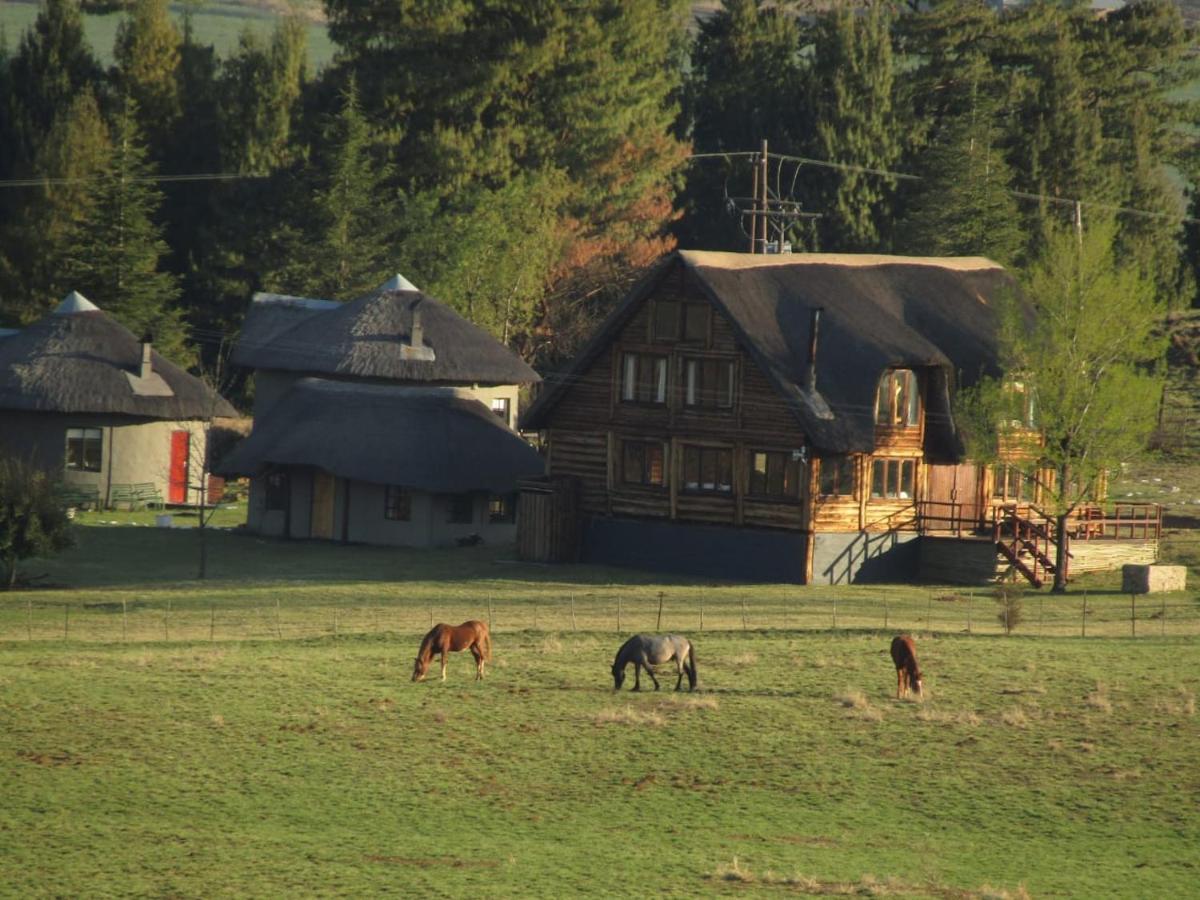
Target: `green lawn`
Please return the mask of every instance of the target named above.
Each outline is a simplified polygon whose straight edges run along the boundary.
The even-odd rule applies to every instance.
[[[1026,623],[1004,638],[986,592],[940,592],[908,586],[826,588],[665,580],[600,567],[537,567],[514,563],[507,547],[425,552],[268,541],[229,531],[210,533],[210,580],[195,581],[196,530],[90,526],[78,527],[79,545],[56,561],[31,565],[55,586],[0,595],[0,866],[13,896],[536,895],[642,893],[852,893],[908,897],[1181,896],[1194,890],[1200,843],[1197,694],[1200,672],[1194,595],[1172,597],[1170,627],[1139,607],[1136,639],[1128,636],[1128,599],[1093,581],[1087,638],[1077,637],[1081,596],[1025,599]],[[696,641],[700,686],[695,694],[611,692],[618,601],[624,632],[656,628],[661,591],[664,629],[684,630]],[[494,617],[496,657],[484,684],[474,684],[469,656],[453,657],[448,682],[409,683],[412,656],[431,615],[448,620]],[[914,631],[930,694],[923,703],[896,700],[887,643],[897,627]]]

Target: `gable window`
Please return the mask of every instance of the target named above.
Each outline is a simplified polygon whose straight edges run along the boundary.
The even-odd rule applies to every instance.
[[[392,485],[387,485],[385,490],[384,509],[384,519],[394,521],[411,521],[412,496],[410,491],[403,487]]]
[[[728,494],[732,492],[732,450],[725,448],[715,448],[683,445],[683,481],[685,490]]]
[[[753,451],[750,455],[749,494],[770,497],[782,497],[799,499],[799,462],[790,451]]]
[[[994,499],[1010,502],[1034,502],[1034,480],[1020,471],[1017,467],[1009,465],[999,465],[992,468],[993,480],[992,494]]]
[[[702,302],[681,302],[677,300],[661,299],[654,302],[653,321],[653,340],[658,341],[683,341],[693,343],[703,343],[708,341],[710,313],[710,305]]]
[[[667,357],[657,355],[634,353],[624,353],[622,362],[621,401],[627,402],[666,404],[667,372]]]
[[[871,498],[876,499],[912,499],[914,495],[915,461],[911,459],[875,459],[872,464],[872,477]]]
[[[1004,390],[1008,407],[1008,424],[1013,427],[1035,428],[1037,411],[1036,406],[1036,395],[1032,387],[1021,381],[1009,379],[1004,384]]]
[[[630,440],[622,441],[622,462],[621,479],[624,483],[653,486],[665,486],[664,444],[656,441],[651,442]]]
[[[496,415],[507,425],[509,424],[510,400],[506,397],[498,397],[490,399],[490,410]]]
[[[876,424],[889,427],[914,427],[919,424],[920,406],[917,375],[910,369],[894,369],[885,373],[879,382],[876,407]]]
[[[488,506],[489,523],[511,523],[515,521],[515,508],[516,494],[505,494],[503,495],[490,495]]]
[[[451,524],[471,524],[474,520],[474,495],[469,493],[460,493],[449,496],[446,521]]]
[[[290,492],[287,471],[274,471],[265,476],[265,510],[270,511],[286,511],[288,507],[289,496]]]
[[[733,404],[734,362],[727,360],[686,358],[684,362],[685,378],[685,405],[691,407],[716,408],[729,409]]]
[[[98,428],[68,428],[66,439],[66,468],[72,470],[99,472],[102,467],[102,430]]]
[[[820,470],[819,492],[823,496],[851,496],[854,492],[854,460],[850,457],[843,455],[822,457],[819,464]]]

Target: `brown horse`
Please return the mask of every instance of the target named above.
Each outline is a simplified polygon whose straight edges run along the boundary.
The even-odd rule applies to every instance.
[[[441,653],[441,680],[446,681],[447,653],[470,649],[476,661],[476,681],[484,678],[484,663],[491,660],[491,643],[488,628],[483,622],[471,620],[457,626],[440,623],[436,625],[425,635],[414,663],[412,682],[424,680],[435,654]]]
[[[917,662],[914,640],[908,634],[894,637],[891,646],[891,655],[897,671],[897,699],[900,699],[911,690],[915,690],[918,697],[922,696],[922,675]]]

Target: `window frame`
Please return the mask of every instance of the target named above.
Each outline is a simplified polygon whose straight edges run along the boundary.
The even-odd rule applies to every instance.
[[[653,307],[650,318],[650,337],[654,343],[663,343],[708,344],[711,335],[712,307],[710,303],[702,301],[674,298],[658,298],[651,303]],[[699,328],[689,327],[696,325],[703,326]]]
[[[761,448],[750,448],[747,452],[747,497],[763,500],[800,502],[803,496],[803,481],[800,460],[793,457],[792,451]],[[779,470],[780,478],[779,491],[772,490],[772,459],[782,466]],[[763,457],[764,470],[760,474],[758,470],[758,457]],[[788,490],[789,473],[793,482],[791,491]],[[755,482],[761,477],[761,490]]]
[[[869,500],[876,501],[915,500],[917,472],[916,467],[916,459],[911,457],[877,457],[872,460]],[[905,472],[908,472],[908,495],[904,496]],[[877,484],[882,484],[881,493],[876,491]],[[876,473],[882,471],[882,478]]]
[[[736,360],[724,357],[685,356],[681,357],[683,409],[687,410],[728,411],[734,409],[736,376]],[[726,375],[727,381],[722,386],[722,374]],[[716,381],[715,387],[709,384],[710,379]]]
[[[488,524],[510,524],[515,522],[518,495],[514,493],[507,494],[490,494],[488,498]]]
[[[668,486],[667,461],[667,443],[660,440],[637,438],[622,438],[620,442],[620,474],[619,481],[620,485],[658,489],[664,489]],[[654,470],[654,462],[647,453],[647,448],[655,448],[658,457],[657,462],[660,477],[658,481],[651,480]],[[636,465],[638,478],[632,479],[630,469],[635,454],[640,462]]]
[[[102,472],[104,451],[103,452],[104,429],[100,427],[72,426],[66,429],[64,468],[69,471],[86,472]],[[89,449],[94,451],[94,461],[89,461]]]
[[[690,494],[702,494],[732,497],[734,492],[733,447],[717,446],[685,443],[681,445],[681,479],[680,490]],[[710,466],[713,477],[711,481],[705,481],[706,470]],[[696,479],[690,479],[693,462]]]
[[[490,410],[507,425],[510,425],[511,402],[509,397],[491,397],[489,404]],[[497,404],[500,404],[500,409],[497,408]]]
[[[669,391],[669,355],[633,350],[622,350],[620,359],[619,398],[621,404],[651,406],[667,406]],[[653,376],[648,378],[645,366],[653,372]]]
[[[385,488],[384,496],[383,517],[386,521],[407,522],[412,522],[412,491],[402,486],[387,484]]]
[[[921,382],[916,371],[908,368],[893,368],[886,371],[878,383],[875,408],[875,427],[894,429],[908,429],[920,427],[922,409]]]
[[[839,454],[819,458],[817,488],[819,497],[830,498],[854,497],[856,493],[857,473],[856,458],[847,454]],[[828,467],[832,467],[835,474],[832,480],[833,491],[826,490]],[[842,490],[848,483],[848,490]]]
[[[277,469],[267,473],[264,477],[264,512],[287,512],[290,507],[291,492],[290,475],[286,469]]]
[[[992,466],[992,485],[991,498],[993,502],[1024,504],[1036,504],[1036,496],[1037,484],[1035,478],[1022,472],[1017,466],[1006,463],[999,463]],[[1009,492],[1010,486],[1017,485],[1016,497]],[[997,493],[997,487],[1002,488],[1002,493]]]
[[[465,493],[453,493],[447,495],[446,523],[457,525],[475,525],[475,495],[469,492]],[[464,504],[466,512],[464,516]]]

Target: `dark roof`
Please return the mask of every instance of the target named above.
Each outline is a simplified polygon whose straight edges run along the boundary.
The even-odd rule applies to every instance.
[[[520,384],[540,381],[538,374],[497,340],[444,305],[418,291],[382,289],[347,303],[265,294],[254,296],[233,353],[232,362],[243,367],[401,381],[453,384]],[[422,347],[412,347],[413,315],[418,312],[423,333]]]
[[[731,323],[746,350],[786,400],[813,446],[825,452],[869,452],[874,446],[874,406],[878,380],[889,367],[931,368],[938,372],[937,389],[944,393],[949,383],[971,384],[982,373],[999,372],[994,299],[1016,285],[998,264],[982,258],[933,258],[832,254],[759,255],[682,250],[664,259],[627,297],[567,371],[530,406],[522,418],[522,429],[546,428],[550,411],[671,269],[680,264]],[[815,392],[807,383],[811,310],[821,307]],[[953,431],[945,398],[930,397],[930,410],[949,432]],[[949,433],[932,438],[947,448],[955,442]]]
[[[544,466],[540,455],[479,401],[455,388],[407,388],[306,378],[297,382],[266,415],[256,420],[252,433],[220,465],[221,474],[255,475],[272,465],[300,465],[316,467],[344,478],[435,492],[456,493],[477,490],[501,493],[514,491],[519,478],[543,474]]]
[[[239,415],[230,404],[200,381],[152,350],[150,378],[141,379],[142,344],[126,328],[73,292],[53,314],[0,341],[0,409],[72,413],[111,413],[166,420],[205,419],[215,416],[233,417]]]

